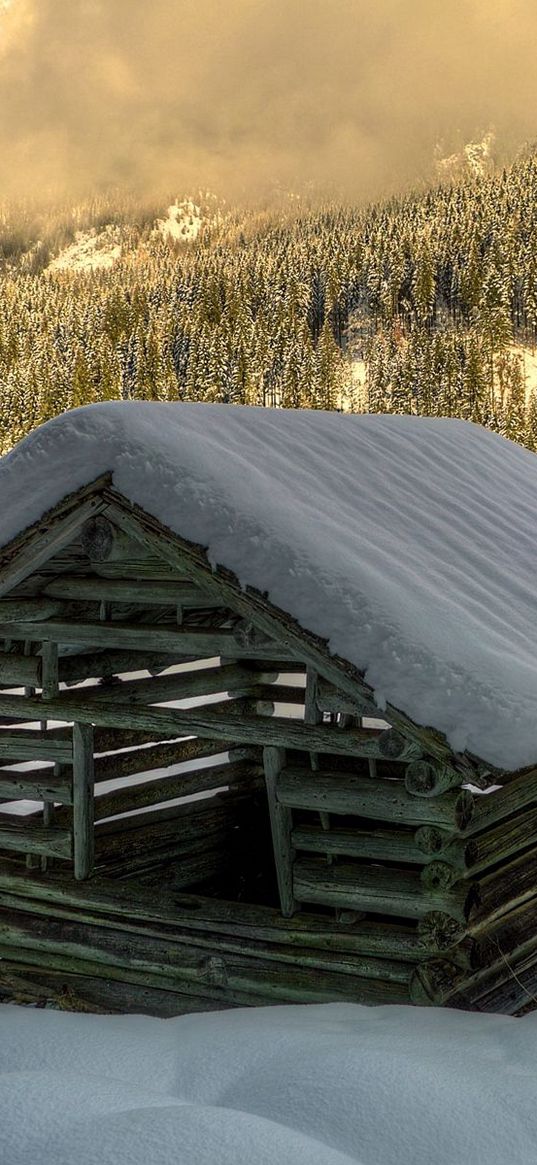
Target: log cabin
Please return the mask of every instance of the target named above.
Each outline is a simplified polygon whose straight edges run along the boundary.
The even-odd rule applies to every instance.
[[[293,1002],[415,1003],[518,1014],[534,1007],[537,987],[537,656],[537,462],[533,454],[468,422],[409,417],[344,415],[212,405],[115,402],[73,411],[36,430],[0,461],[0,998],[55,1001],[60,1006],[169,1015],[199,1010]]]

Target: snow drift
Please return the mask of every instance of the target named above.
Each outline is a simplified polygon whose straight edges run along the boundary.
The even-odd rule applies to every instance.
[[[526,450],[471,423],[448,419],[269,410],[221,405],[111,402],[66,413],[32,433],[0,461],[0,542],[2,546],[72,491],[110,470],[116,489],[184,538],[207,547],[210,561],[233,570],[243,586],[254,586],[307,629],[327,639],[330,649],[362,669],[381,709],[388,701],[417,721],[443,731],[455,751],[470,750],[495,766],[513,769],[537,761],[535,714],[537,695],[537,457]]]
[[[519,1020],[445,1010],[331,1004],[319,1006],[279,1007],[195,1015],[163,1020],[140,1016],[96,1016],[0,1006],[0,1155],[3,1165],[159,1165],[432,1165],[533,1165],[537,1159],[537,1110],[535,1104],[537,1021],[535,1014]]]

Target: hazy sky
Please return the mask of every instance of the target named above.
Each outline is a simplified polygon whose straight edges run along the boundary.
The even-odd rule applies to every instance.
[[[494,125],[501,139],[517,142],[537,135],[537,0],[0,0],[0,186],[4,192],[38,194],[51,182],[74,194],[102,182],[127,183],[152,194],[158,188],[186,190],[206,184],[224,193],[259,192],[276,181],[295,187],[305,182],[333,182],[349,194],[369,197],[418,176],[430,167],[435,141],[469,140]]]

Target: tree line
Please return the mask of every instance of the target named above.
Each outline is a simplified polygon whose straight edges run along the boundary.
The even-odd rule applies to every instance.
[[[186,400],[458,416],[477,421],[537,449],[537,401],[527,393],[517,345],[535,346],[537,331],[537,158],[530,153],[499,174],[462,180],[366,207],[337,205],[307,206],[295,201],[274,208],[226,209],[208,199],[202,209],[202,226],[196,241],[173,240],[154,227],[159,209],[104,195],[82,206],[41,214],[28,208],[5,208],[0,215],[0,417],[2,451],[39,423],[64,410],[95,401],[113,399]],[[75,240],[77,230],[119,240],[121,256],[107,268],[81,271],[53,269],[49,261]]]

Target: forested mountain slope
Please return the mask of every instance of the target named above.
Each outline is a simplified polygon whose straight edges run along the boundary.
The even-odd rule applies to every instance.
[[[534,346],[537,333],[537,158],[531,152],[497,175],[477,176],[365,208],[334,205],[310,208],[298,199],[282,198],[270,209],[229,210],[207,195],[191,203],[145,206],[105,196],[79,207],[43,212],[4,209],[0,217],[0,427],[3,451],[36,424],[69,407],[111,398],[183,399],[449,415],[473,419],[537,448],[537,401],[525,379],[520,353]]]

